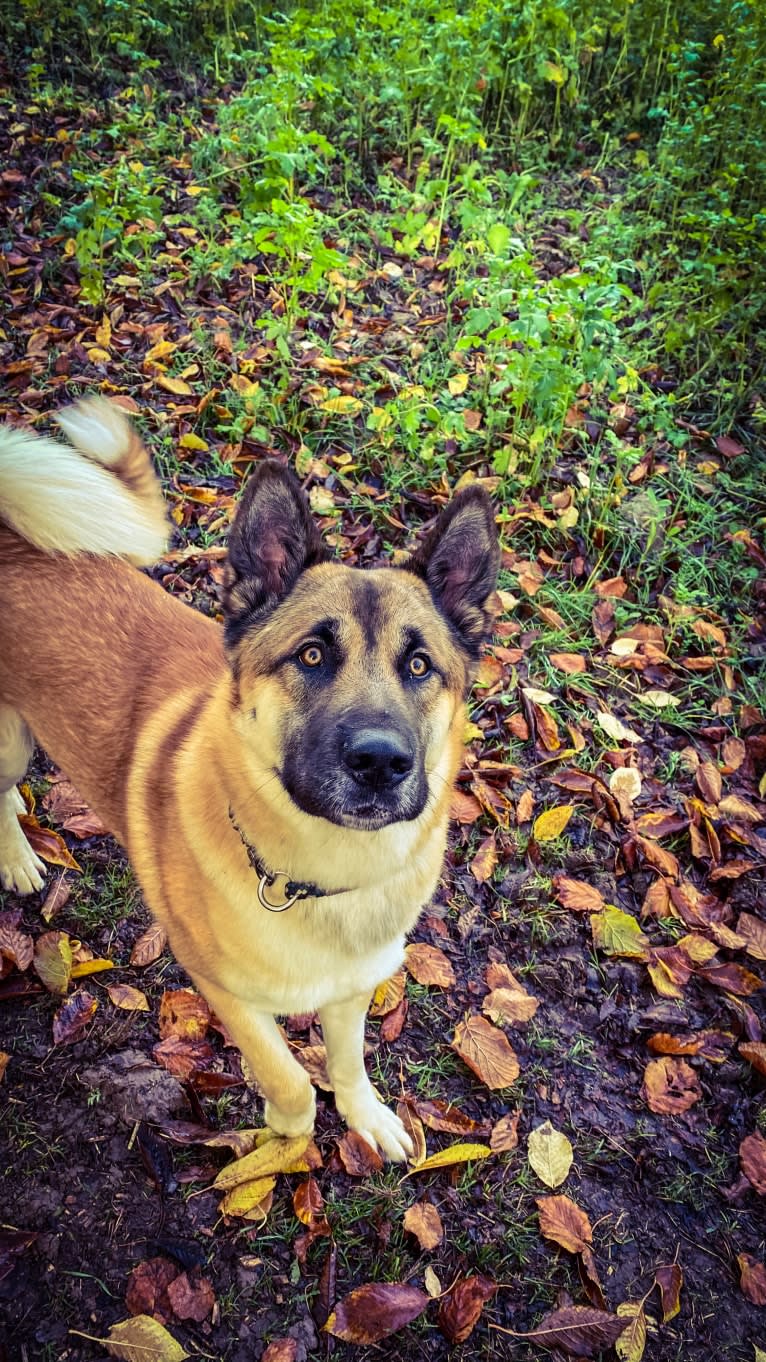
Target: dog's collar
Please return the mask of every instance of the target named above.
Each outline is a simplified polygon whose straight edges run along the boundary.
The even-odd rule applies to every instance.
[[[297,902],[310,898],[320,898],[348,892],[348,889],[324,890],[309,882],[300,882],[289,879],[286,872],[281,870],[271,871],[267,868],[237,822],[231,807],[229,807],[229,818],[245,849],[251,866],[258,876],[257,894],[260,904],[269,911],[277,913],[284,912]],[[282,882],[280,887],[285,901],[273,904],[266,896],[266,891],[273,888],[278,882]]]

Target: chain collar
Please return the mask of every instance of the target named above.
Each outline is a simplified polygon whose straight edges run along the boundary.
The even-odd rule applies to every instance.
[[[289,879],[286,872],[281,870],[271,871],[267,868],[254,847],[248,840],[235,818],[232,808],[228,807],[229,818],[245,849],[251,866],[258,876],[257,894],[260,904],[270,912],[281,913],[292,907],[295,903],[310,898],[320,898],[350,892],[348,889],[324,890],[309,882],[300,882]],[[273,888],[279,884],[278,893],[284,894],[283,902],[274,903],[268,899],[266,891]]]

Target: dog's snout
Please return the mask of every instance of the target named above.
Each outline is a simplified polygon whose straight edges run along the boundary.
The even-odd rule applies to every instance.
[[[345,766],[358,784],[370,788],[382,789],[391,788],[401,783],[413,769],[414,756],[409,743],[403,735],[389,729],[369,727],[357,730],[346,738],[342,747],[342,759]]]

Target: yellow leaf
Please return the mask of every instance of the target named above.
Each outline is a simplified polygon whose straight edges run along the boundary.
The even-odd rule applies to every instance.
[[[149,1315],[138,1315],[123,1322],[112,1325],[107,1338],[98,1339],[112,1356],[127,1362],[182,1362],[190,1356],[164,1327]],[[80,1335],[89,1338],[93,1336]]]
[[[108,351],[96,346],[88,348],[87,353],[89,361],[94,364],[106,363],[110,359],[110,355]]]
[[[614,1344],[615,1351],[621,1362],[641,1362],[645,1350],[647,1335],[646,1320],[642,1303],[630,1302],[625,1302],[617,1306],[616,1311],[617,1315],[631,1320],[630,1324],[618,1338]]]
[[[241,374],[233,374],[229,381],[229,386],[241,396],[246,397],[253,397],[257,395],[260,390],[260,382],[252,380]]]
[[[219,1172],[213,1185],[217,1190],[226,1190],[257,1178],[262,1179],[291,1169],[308,1148],[310,1137],[306,1136],[287,1138],[277,1136],[267,1141],[249,1154],[227,1166]]]
[[[150,348],[145,357],[144,363],[153,364],[168,357],[174,353],[177,348],[177,343],[166,340],[163,340],[158,342]]]
[[[349,395],[341,395],[339,396],[327,399],[320,404],[320,410],[335,414],[352,416],[357,414],[361,409],[363,404],[360,399]]]
[[[220,1211],[226,1215],[243,1216],[258,1207],[268,1193],[273,1190],[276,1183],[276,1176],[265,1176],[252,1179],[235,1186],[224,1197],[220,1204]]]
[[[456,396],[464,393],[468,385],[468,373],[461,372],[448,379],[448,388],[451,395]]]
[[[564,1134],[554,1129],[550,1122],[546,1121],[531,1132],[528,1141],[528,1160],[535,1173],[546,1186],[554,1188],[562,1184],[568,1176],[573,1160],[573,1151],[571,1143]]]
[[[164,389],[172,394],[179,396],[187,396],[192,395],[192,388],[183,380],[166,375],[161,375],[157,380],[158,384]]]
[[[114,968],[114,962],[107,959],[99,958],[93,959],[74,964],[71,970],[71,979],[83,977]]]
[[[489,1156],[492,1152],[491,1148],[487,1145],[479,1143],[457,1143],[430,1156],[404,1176],[409,1177],[422,1172],[470,1161],[483,1159]]]
[[[607,955],[642,959],[646,957],[649,940],[642,931],[636,919],[616,906],[607,903],[603,911],[594,914],[591,919],[591,925],[594,944]]]
[[[97,344],[105,349],[110,345],[112,332],[111,323],[108,315],[104,314],[101,323],[96,329],[95,335]]]
[[[574,805],[560,805],[547,810],[538,816],[533,825],[533,836],[536,842],[552,841],[562,834],[575,810]]]
[[[107,992],[112,1004],[124,1010],[137,1011],[149,1011],[150,1007],[145,994],[139,989],[127,984],[118,984],[107,987]]]
[[[35,943],[34,968],[45,987],[51,992],[63,995],[66,993],[71,976],[72,964],[72,950],[71,939],[66,933],[58,931],[49,931],[39,937]]]
[[[476,724],[471,721],[467,721],[464,727],[463,734],[463,743],[467,745],[477,740],[483,740],[484,736],[483,730]]]
[[[183,435],[179,441],[179,447],[188,450],[199,452],[206,452],[209,447],[207,442],[191,432]]]
[[[680,699],[668,691],[660,689],[652,689],[643,693],[639,698],[645,703],[650,705],[655,708],[660,709],[668,707],[677,707],[680,703]],[[630,1333],[629,1329],[623,1337]]]

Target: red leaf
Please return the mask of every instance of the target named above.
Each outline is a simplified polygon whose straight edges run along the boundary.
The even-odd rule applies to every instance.
[[[437,1317],[438,1328],[452,1345],[462,1343],[470,1336],[483,1310],[484,1305],[492,1296],[496,1289],[495,1284],[480,1274],[459,1279],[447,1294],[441,1299]]]
[[[325,1331],[350,1343],[359,1344],[373,1344],[403,1328],[421,1315],[429,1305],[430,1299],[424,1292],[401,1283],[369,1283],[354,1290],[336,1305],[324,1327]]]

